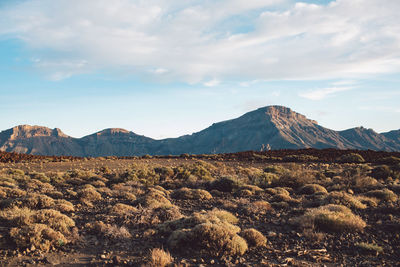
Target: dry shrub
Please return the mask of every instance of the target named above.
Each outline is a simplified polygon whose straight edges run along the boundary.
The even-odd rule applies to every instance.
[[[341,191],[333,191],[325,198],[322,201],[323,204],[338,204],[343,205],[350,208],[361,209],[365,209],[367,206],[363,203],[356,197],[345,192]]]
[[[167,221],[176,220],[182,218],[179,207],[174,205],[170,206],[162,206],[154,208],[139,208],[134,217],[124,222],[131,225],[142,225],[140,224],[149,225],[156,225]]]
[[[265,191],[261,188],[255,185],[244,185],[240,187],[240,190],[245,190],[252,191],[250,192],[254,194]]]
[[[249,214],[247,215],[253,214],[257,214],[255,215],[261,214],[265,214],[270,211],[273,210],[269,202],[260,200],[260,201],[251,202],[243,207],[244,213]]]
[[[99,192],[98,193],[94,187],[90,186],[91,187],[88,187],[81,189],[77,192],[81,202],[85,204],[89,204],[89,205],[93,202],[101,200],[102,198],[101,194]]]
[[[386,180],[387,179],[391,176],[391,172],[390,168],[386,165],[381,165],[383,166],[378,166],[373,169],[370,174],[373,178]]]
[[[69,235],[71,233],[70,229],[75,226],[75,222],[72,219],[56,210],[50,209],[44,209],[38,211],[34,213],[33,218],[34,222],[37,223],[43,223],[47,225],[53,229],[59,231],[65,235]]]
[[[238,218],[231,213],[227,211],[215,208],[213,209],[207,213],[210,217],[214,216],[221,220],[221,221],[225,221],[229,223],[234,224],[238,223]]]
[[[74,205],[70,202],[66,200],[62,199],[57,199],[59,200],[55,200],[54,209],[55,209],[63,213],[74,212],[75,210]]]
[[[10,225],[17,226],[29,225],[33,223],[34,223],[33,216],[36,212],[26,207],[22,207],[22,208],[15,206],[14,207],[0,211],[0,218],[3,220],[7,221]]]
[[[169,191],[162,187],[162,186],[157,185],[152,188],[153,189],[163,192],[165,196],[168,196],[169,195]]]
[[[172,206],[171,202],[166,198],[165,194],[161,191],[153,189],[153,190],[149,192],[143,196],[138,199],[137,198],[137,203],[143,206],[144,207],[151,208],[155,208],[165,206]]]
[[[38,209],[49,208],[53,207],[55,203],[54,199],[51,198],[46,195],[34,193],[31,193],[26,196],[26,197],[22,199],[22,205],[32,209]]]
[[[239,183],[236,179],[229,177],[222,177],[210,183],[209,188],[210,186],[210,190],[217,190],[221,192],[228,192],[230,193],[237,190],[239,187]]]
[[[238,235],[240,228],[230,223],[231,222],[235,222],[238,220],[233,215],[225,211],[215,209],[211,211],[195,213],[190,217],[183,218],[178,220],[167,222],[159,226],[158,228],[161,233],[169,234],[168,244],[171,249],[182,252],[182,248],[187,248],[187,252],[198,252],[215,256],[232,255],[243,255],[247,249],[247,244],[245,240]]]
[[[350,153],[341,156],[336,159],[337,162],[342,163],[361,163],[365,162],[365,160],[360,154],[356,153]]]
[[[201,200],[207,200],[212,199],[212,196],[208,191],[200,189],[190,189],[185,187],[174,191],[171,195],[172,198],[178,199],[182,199]]]
[[[23,208],[14,207],[9,209],[5,210],[0,213],[0,218],[7,221],[14,226],[21,226],[30,225],[35,223],[39,223],[45,224],[55,230],[59,231],[65,235],[70,235],[70,229],[75,226],[75,222],[72,219],[56,210],[50,209],[46,209],[35,211],[25,207]]]
[[[137,199],[135,195],[135,194],[128,192],[121,192],[119,195],[120,198],[130,201],[135,201]]]
[[[250,247],[261,247],[266,245],[267,240],[265,236],[260,232],[257,230],[253,228],[249,228],[251,229],[245,229],[245,230],[241,232],[241,236],[245,239]]]
[[[281,187],[276,187],[274,188],[269,188],[265,189],[265,192],[272,195],[282,194],[285,195],[290,196],[290,193],[285,189]]]
[[[253,195],[254,193],[252,191],[245,189],[240,189],[237,193],[236,191],[236,195],[242,197],[248,197]]]
[[[284,194],[277,194],[273,196],[270,201],[273,202],[285,202],[293,204],[297,204],[301,202],[300,201],[291,197],[291,196]]]
[[[138,209],[132,206],[121,203],[117,203],[110,208],[109,212],[111,215],[122,216],[129,216],[133,214],[138,211]]]
[[[394,192],[390,190],[385,188],[386,189],[378,190],[373,190],[366,193],[365,194],[366,196],[376,198],[380,200],[388,201],[392,202],[397,201],[398,197]]]
[[[12,228],[10,231],[10,236],[17,246],[19,248],[32,248],[32,246],[41,251],[47,252],[52,248],[56,248],[68,243],[68,241],[62,233],[56,231],[44,224],[34,224],[23,226],[20,228]]]
[[[307,184],[300,188],[299,192],[300,194],[304,194],[311,195],[317,193],[323,194],[327,194],[328,192],[324,187],[318,184]]]
[[[380,185],[380,183],[374,178],[367,176],[365,177],[357,177],[355,180],[355,184],[354,182],[355,187],[362,189],[366,189],[376,187]]]
[[[378,254],[383,252],[384,251],[382,247],[375,244],[368,243],[363,242],[359,243],[358,243],[354,245],[364,253],[369,254],[373,254],[378,255]]]
[[[377,207],[380,201],[380,200],[376,199],[378,198],[363,196],[364,195],[360,195],[356,197],[358,198],[357,199],[362,203],[368,206],[373,207]]]
[[[25,191],[31,192],[48,193],[53,191],[54,189],[54,187],[50,184],[46,182],[41,182],[43,181],[32,179],[34,180],[27,181],[22,187],[27,190]]]
[[[251,167],[247,168],[239,167],[238,170],[238,176],[244,178],[245,181],[248,181],[253,184],[257,186],[263,187],[263,188],[267,186],[278,179],[278,175],[274,173],[265,172],[262,170],[257,168]]]
[[[15,226],[10,231],[10,235],[18,247],[23,248],[34,246],[36,248],[43,251],[48,251],[50,248],[60,246],[67,243],[75,238],[71,230],[75,225],[75,223],[72,219],[56,210],[47,209],[36,211],[26,208],[14,207],[0,212],[0,218],[8,222],[9,226]]]
[[[236,234],[241,230],[237,227],[233,227],[225,222],[226,223],[204,223],[196,225],[194,228],[190,229],[175,230],[168,239],[168,245],[174,250],[178,251],[184,248],[190,248],[194,251],[198,251],[202,253],[209,254],[214,256],[235,255],[242,255],[246,252],[248,247],[246,241]]]
[[[20,198],[26,195],[27,194],[26,191],[24,191],[18,188],[15,188],[1,187],[0,190],[2,198]]]
[[[151,250],[150,255],[150,259],[149,266],[152,267],[164,267],[170,265],[173,261],[174,260],[170,253],[159,248],[155,248]]]
[[[90,183],[92,186],[99,188],[102,187],[106,187],[106,185],[103,181],[99,180],[95,180]]]
[[[110,239],[118,241],[119,240],[126,240],[132,237],[128,229],[124,226],[120,227],[116,225],[107,224],[101,221],[99,221],[92,224],[91,223],[87,223],[84,227],[93,233],[104,237]]]
[[[309,209],[300,219],[300,223],[305,227],[315,227],[322,230],[327,231],[337,232],[354,231],[362,231],[366,227],[366,223],[358,216],[353,214],[350,209],[344,206],[340,205],[328,204],[330,205],[322,206],[317,208]]]
[[[280,176],[278,180],[272,182],[272,187],[280,186],[294,188],[298,188],[307,184],[311,184],[315,182],[316,178],[316,172],[304,168],[300,165],[296,164],[292,164],[294,165],[291,165],[292,170],[286,172]]]

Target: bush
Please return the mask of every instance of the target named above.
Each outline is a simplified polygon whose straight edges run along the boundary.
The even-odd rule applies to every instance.
[[[287,170],[282,167],[283,166],[277,165],[270,165],[272,166],[268,166],[263,169],[263,171],[267,173],[280,174],[284,173]]]
[[[236,234],[241,230],[239,228],[231,227],[226,223],[204,223],[196,225],[193,229],[185,229],[174,231],[168,239],[168,245],[174,250],[180,250],[184,247],[189,248],[191,247],[194,251],[199,251],[202,253],[208,254],[219,257],[227,255],[242,255],[247,251],[248,247],[246,241]]]
[[[221,257],[229,255],[243,255],[247,249],[247,244],[245,240],[238,235],[240,228],[232,224],[238,221],[236,217],[226,211],[215,209],[211,211],[195,213],[190,217],[183,218],[178,220],[167,222],[159,226],[159,231],[162,233],[170,234],[167,242],[169,247],[173,250],[182,252],[182,248],[186,248],[188,253],[198,253]]]
[[[212,183],[211,181],[210,187],[211,189],[216,190],[223,192],[232,192],[238,189],[239,187],[239,186],[238,182],[233,179],[229,177],[225,177],[213,181]]]
[[[338,204],[343,205],[349,208],[364,209],[368,206],[364,205],[358,198],[345,192],[339,191],[333,191],[325,198],[321,201],[325,204]]]
[[[109,212],[111,215],[122,216],[128,216],[133,215],[136,211],[137,213],[137,208],[136,208],[132,206],[121,203],[118,203],[116,204],[110,208]]]
[[[260,201],[251,202],[243,207],[243,209],[244,213],[248,215],[252,214],[257,215],[261,214],[265,214],[273,210],[270,204],[266,201],[264,201],[260,200]]]
[[[398,196],[392,191],[388,189],[383,189],[381,190],[373,190],[366,193],[364,194],[367,196],[376,198],[381,200],[394,202],[395,201],[398,199]]]
[[[381,253],[383,252],[383,248],[375,244],[366,243],[364,242],[360,242],[362,243],[357,243],[355,246],[359,249],[364,253],[369,254],[373,254],[378,255],[376,254]]]
[[[399,157],[389,156],[391,157],[387,157],[377,160],[377,162],[384,164],[395,165],[400,164],[400,159]]]
[[[32,224],[30,225],[23,226],[20,228],[12,228],[10,231],[10,236],[15,243],[17,247],[22,249],[35,247],[33,248],[46,252],[53,248],[57,248],[63,245],[68,243],[68,241],[63,234],[59,232],[52,229],[44,224]]]
[[[202,200],[208,200],[212,198],[212,196],[208,191],[200,189],[194,189],[184,188],[180,188],[182,189],[175,190],[171,195],[172,198],[179,199],[183,199]]]
[[[173,258],[170,253],[159,248],[155,248],[151,250],[150,255],[150,261],[149,266],[154,267],[163,267],[167,266],[173,262]]]
[[[272,183],[277,181],[279,178],[277,174],[273,173],[264,172],[259,175],[252,178],[251,181],[255,186],[260,186],[258,187],[264,188],[268,186]]]
[[[97,235],[99,235],[105,238],[110,239],[117,241],[123,240],[127,240],[132,237],[131,236],[131,235],[127,228],[123,226],[121,227],[120,227],[116,225],[107,224],[101,221],[99,221],[92,224],[88,222],[85,226],[86,229]]]
[[[250,247],[261,247],[266,245],[267,240],[265,236],[260,232],[253,228],[249,228],[251,229],[247,229],[241,232],[241,236],[245,239]]]
[[[358,216],[353,214],[350,209],[342,205],[338,205],[330,204],[331,205],[322,206],[318,208],[309,209],[300,220],[301,224],[307,227],[314,226],[321,230],[333,232],[343,232],[362,231],[366,227],[366,223]]]
[[[356,153],[351,153],[349,154],[345,154],[337,158],[336,161],[340,163],[364,163],[365,161],[365,160],[360,154]]]
[[[280,187],[276,187],[274,188],[268,188],[264,191],[272,195],[281,194],[285,195],[290,196],[289,190],[288,192],[285,188]]]
[[[329,192],[322,186],[317,184],[307,184],[300,188],[299,192],[301,193],[299,194],[305,194],[309,195],[317,193],[321,193],[326,194]]]
[[[136,202],[144,207],[150,208],[165,207],[172,206],[171,202],[167,199],[164,193],[164,192],[154,189],[153,190],[149,192],[145,195],[139,198]]]
[[[385,165],[380,166],[376,167],[371,171],[370,176],[377,179],[381,179],[385,180],[390,177],[391,173],[391,171],[389,167]]]
[[[88,188],[84,188],[78,191],[78,196],[80,199],[80,201],[86,204],[90,204],[95,201],[98,201],[102,199],[101,194],[96,191],[97,190],[92,187],[86,187]]]

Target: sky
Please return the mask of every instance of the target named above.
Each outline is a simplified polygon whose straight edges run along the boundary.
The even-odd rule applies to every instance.
[[[74,137],[81,137],[106,128],[122,128],[156,139],[179,136],[199,131],[216,122],[235,118],[255,109],[270,105],[283,105],[316,121],[324,127],[340,130],[361,126],[383,132],[400,128],[400,1],[396,0],[206,0],[84,0],[0,0],[0,131],[22,124],[38,125],[61,129],[65,133]]]

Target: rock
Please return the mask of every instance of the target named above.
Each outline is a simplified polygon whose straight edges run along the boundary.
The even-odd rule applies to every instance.
[[[112,260],[114,264],[121,264],[122,261],[121,260],[120,256],[117,255],[113,257]]]
[[[269,232],[268,233],[268,237],[276,237],[277,235],[277,233],[272,231],[271,231]]]
[[[54,256],[47,256],[45,259],[46,262],[52,265],[59,265],[60,263],[59,259]]]
[[[101,259],[106,259],[106,255],[103,254],[101,255],[100,256]]]

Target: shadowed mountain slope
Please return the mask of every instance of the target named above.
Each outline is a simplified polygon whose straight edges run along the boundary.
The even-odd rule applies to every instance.
[[[122,129],[106,129],[97,133],[78,139],[67,136],[58,129],[53,129],[37,126],[18,126],[0,133],[0,151],[15,152],[42,155],[102,156],[128,156],[150,154],[166,155],[171,154],[175,155],[184,153],[195,154],[206,154],[236,152],[250,150],[259,150],[268,146],[275,149],[323,148],[356,149],[366,149],[392,151],[400,151],[400,130],[381,134],[377,133],[371,129],[360,127],[342,131],[336,131],[322,127],[312,120],[283,106],[268,106],[247,113],[238,118],[217,123],[199,132],[175,138],[156,140]]]

